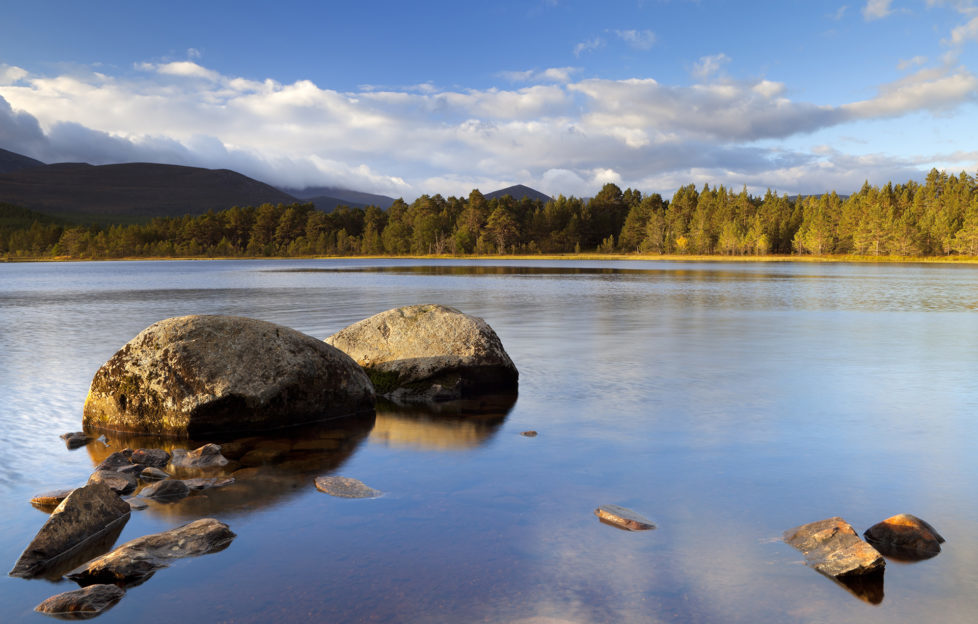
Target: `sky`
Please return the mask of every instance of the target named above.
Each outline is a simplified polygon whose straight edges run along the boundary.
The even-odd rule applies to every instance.
[[[476,187],[484,192],[522,183],[551,195],[593,196],[607,182],[669,197],[681,185],[706,183],[761,194],[770,189],[780,193],[854,192],[866,181],[876,185],[922,179],[931,168],[976,174],[978,155],[978,0],[786,0],[749,2],[742,0],[495,0],[491,2],[248,1],[0,0],[0,147],[49,162],[152,162],[232,169],[279,187],[334,186],[413,199],[422,194],[466,196]]]

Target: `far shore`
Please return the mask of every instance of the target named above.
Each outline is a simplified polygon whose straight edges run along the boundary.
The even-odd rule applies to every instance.
[[[686,263],[699,262],[734,263],[769,263],[773,262],[828,263],[947,264],[968,265],[978,264],[978,256],[933,256],[811,255],[680,255],[569,253],[565,254],[505,255],[414,255],[290,256],[261,256],[257,257],[227,256],[192,256],[89,258],[73,258],[65,256],[21,257],[0,257],[0,262],[20,263],[41,262],[141,261],[272,260],[427,260],[524,261],[535,260],[562,261],[645,261]]]

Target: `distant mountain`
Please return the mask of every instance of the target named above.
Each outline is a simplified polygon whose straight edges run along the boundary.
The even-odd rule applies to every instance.
[[[4,149],[0,149],[0,174],[21,170],[44,165],[45,163]]]
[[[60,163],[22,169],[0,175],[0,201],[61,218],[102,223],[127,223],[145,221],[154,217],[171,217],[202,214],[210,210],[220,210],[236,206],[255,206],[264,203],[295,203],[296,198],[271,186],[226,169],[216,170],[170,165],[135,163],[95,166],[83,163]]]
[[[320,210],[330,211],[343,204],[352,208],[364,208],[371,205],[386,209],[394,203],[395,199],[384,195],[367,193],[334,187],[308,187],[301,189],[282,188],[282,190],[297,198],[311,202]]]
[[[545,203],[551,201],[551,197],[543,193],[524,185],[517,185],[484,194],[486,200],[503,197],[507,195],[511,196],[514,200],[520,200],[526,197],[532,200],[538,200]]]

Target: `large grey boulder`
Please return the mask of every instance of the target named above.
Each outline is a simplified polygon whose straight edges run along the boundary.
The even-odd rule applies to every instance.
[[[70,557],[74,551],[84,548],[87,542],[97,541],[101,537],[118,529],[128,521],[130,514],[130,506],[107,486],[101,483],[90,483],[72,491],[51,514],[47,521],[24,551],[10,573],[11,576],[29,578],[41,575],[60,560]]]
[[[356,323],[327,338],[325,342],[345,352],[366,370],[378,393],[396,400],[447,400],[493,391],[515,391],[518,385],[518,372],[495,332],[484,320],[442,305],[426,304],[392,309]]]
[[[371,410],[376,399],[369,379],[355,362],[339,350],[292,329],[272,323],[242,317],[194,315],[167,319],[154,324],[132,339],[99,369],[93,380],[84,408],[84,425],[100,429],[192,437],[213,432],[273,429]]]

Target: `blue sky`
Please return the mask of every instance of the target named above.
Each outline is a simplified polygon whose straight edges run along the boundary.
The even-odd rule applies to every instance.
[[[146,161],[232,169],[280,186],[332,185],[412,198],[425,192],[460,195],[524,183],[550,194],[593,195],[605,181],[669,196],[679,185],[706,183],[790,193],[851,192],[867,180],[875,184],[921,178],[931,167],[975,173],[978,153],[978,0],[862,0],[858,2],[682,0],[471,2],[90,2],[38,0],[5,4],[0,29],[0,147],[45,160],[102,163]]]

